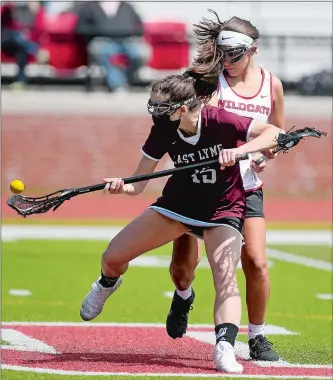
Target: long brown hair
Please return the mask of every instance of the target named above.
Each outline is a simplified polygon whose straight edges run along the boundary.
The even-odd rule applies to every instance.
[[[196,36],[197,48],[197,56],[194,61],[196,63],[208,70],[223,70],[222,60],[222,52],[216,44],[216,40],[222,30],[232,31],[244,34],[250,37],[254,40],[257,40],[260,36],[258,29],[249,21],[235,16],[225,21],[221,21],[218,15],[214,10],[208,8],[208,11],[214,14],[217,20],[206,19],[204,16],[198,24],[194,24],[194,35]]]

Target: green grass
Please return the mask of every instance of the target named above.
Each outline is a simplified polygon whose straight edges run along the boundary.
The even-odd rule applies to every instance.
[[[2,243],[2,321],[80,321],[78,310],[82,300],[100,271],[100,256],[108,242],[92,241],[46,241],[22,240]],[[292,363],[332,364],[332,301],[316,299],[316,293],[332,293],[332,273],[272,259],[273,265],[270,269],[271,294],[267,315],[266,323],[284,327],[300,335],[278,335],[269,337],[278,350],[282,358]],[[109,322],[111,315],[114,322],[164,322],[170,305],[170,300],[161,293],[174,289],[167,268],[146,268],[130,267],[121,288],[112,297],[112,302],[106,304],[105,309],[95,322]],[[213,287],[210,269],[198,269],[194,285],[197,297],[194,309],[191,313],[190,323],[213,323]],[[283,251],[327,261],[331,261],[331,247],[299,246],[279,246],[270,247]],[[49,375],[4,371],[2,379],[7,380],[82,380],[88,377]],[[247,323],[245,303],[245,284],[243,272],[238,269],[238,276],[244,307],[242,325]],[[8,294],[9,289],[29,289],[33,294],[29,297],[14,297]],[[147,254],[170,256],[171,244]],[[239,340],[246,341],[246,335],[239,335]],[[112,376],[112,380],[118,379],[125,380],[125,378]],[[126,380],[135,379],[127,376]],[[95,377],[100,380],[104,377]]]

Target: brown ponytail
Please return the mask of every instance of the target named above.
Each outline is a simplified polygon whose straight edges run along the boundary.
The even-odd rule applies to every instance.
[[[213,75],[210,73],[201,72],[201,68],[200,65],[187,69],[183,74],[177,75],[171,75],[160,80],[153,82],[150,87],[152,92],[158,93],[164,96],[166,101],[177,103],[189,99],[193,97],[193,102],[188,106],[191,110],[203,102],[208,102],[217,89],[218,81],[218,75]]]
[[[200,99],[204,102],[208,102],[211,98],[214,93],[217,89],[219,78],[219,74],[214,73],[210,72],[205,72],[204,67],[200,66],[190,68],[185,72],[194,79],[193,85],[195,93],[196,93],[196,97]]]

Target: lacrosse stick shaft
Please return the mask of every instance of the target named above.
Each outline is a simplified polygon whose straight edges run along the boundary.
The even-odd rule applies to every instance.
[[[162,177],[174,174],[182,171],[194,169],[214,164],[218,164],[219,160],[216,158],[211,160],[203,162],[192,164],[186,166],[175,168],[165,170],[146,174],[129,177],[123,179],[124,183],[127,184],[139,182]],[[75,189],[77,192],[79,194],[96,191],[101,190],[105,187],[106,183],[103,183],[90,186]],[[244,160],[248,159],[248,154],[244,154],[236,156],[236,161]]]
[[[259,165],[263,162],[269,160],[269,158],[264,155],[263,155],[260,157],[256,160],[255,159],[255,164]],[[283,149],[281,147],[277,147],[274,149],[274,153],[277,153]]]

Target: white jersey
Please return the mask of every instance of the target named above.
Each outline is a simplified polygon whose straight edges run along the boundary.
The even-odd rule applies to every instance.
[[[272,77],[271,73],[264,69],[262,69],[262,82],[259,91],[254,96],[248,97],[241,96],[235,93],[235,92],[229,85],[224,75],[221,73],[219,80],[219,86],[217,94],[218,96],[218,105],[228,111],[233,112],[239,115],[250,117],[259,121],[267,122],[269,115],[271,114],[273,102],[272,95]],[[247,191],[254,190],[262,187],[262,182],[258,177],[256,173],[252,170],[250,165],[251,159],[248,160],[240,161],[240,167],[244,188]]]

